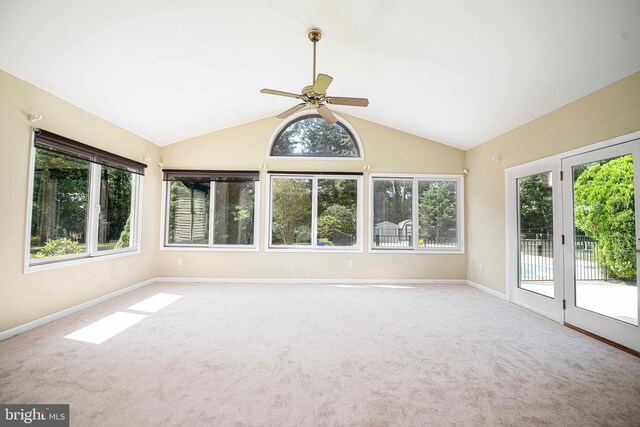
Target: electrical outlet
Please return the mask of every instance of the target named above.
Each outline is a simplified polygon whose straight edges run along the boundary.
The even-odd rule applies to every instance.
[[[177,258],[177,265],[180,266],[183,264],[183,259],[181,258]]]
[[[484,264],[480,263],[479,266],[479,271],[482,272],[484,271]]]
[[[353,268],[354,262],[353,264],[353,260],[348,260],[348,266],[349,268]]]

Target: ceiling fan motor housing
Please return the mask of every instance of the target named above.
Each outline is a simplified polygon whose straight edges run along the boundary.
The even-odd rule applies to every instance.
[[[314,43],[315,43],[321,40],[322,36],[320,30],[314,29],[308,33],[308,38]]]

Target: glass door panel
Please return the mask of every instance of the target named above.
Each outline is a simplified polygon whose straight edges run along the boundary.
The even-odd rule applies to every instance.
[[[574,235],[573,256],[575,302],[575,306],[634,325],[638,325],[638,302],[636,252],[636,232],[634,174],[634,160],[631,154],[572,166],[572,172]]]
[[[640,141],[636,140],[563,159],[562,168],[566,176],[563,185],[563,205],[566,242],[564,248],[565,270],[564,289],[566,297],[565,322],[635,350],[640,350],[640,330],[638,326],[638,249],[640,245],[638,229],[638,157],[640,153]]]
[[[523,177],[517,179],[518,201],[518,225],[519,237],[518,242],[519,252],[518,287],[554,299],[554,260],[553,205],[552,172],[549,171]]]
[[[562,209],[561,198],[560,161],[517,167],[507,172],[508,184],[508,197],[509,215],[507,219],[508,241],[508,254],[509,274],[508,279],[509,301],[513,302],[559,322],[564,321],[562,305],[563,299],[562,274],[563,250],[556,250],[562,247],[561,239]]]

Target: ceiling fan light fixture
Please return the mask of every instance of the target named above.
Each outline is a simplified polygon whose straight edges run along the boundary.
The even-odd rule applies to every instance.
[[[368,99],[364,98],[338,97],[327,97],[326,92],[333,80],[331,76],[321,73],[316,75],[316,44],[322,39],[322,34],[320,30],[314,28],[309,31],[308,36],[309,40],[313,43],[313,73],[312,84],[304,87],[300,95],[294,93],[269,89],[261,89],[260,93],[294,98],[302,100],[303,102],[283,112],[275,117],[283,119],[301,110],[306,107],[310,109],[317,109],[319,113],[328,124],[334,124],[338,121],[331,111],[327,108],[326,104],[366,107],[369,103]]]

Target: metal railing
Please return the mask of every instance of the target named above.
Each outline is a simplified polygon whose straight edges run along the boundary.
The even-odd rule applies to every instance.
[[[520,239],[520,281],[550,281],[554,280],[553,261],[554,252],[553,235],[546,233],[541,233],[531,239],[529,234]],[[606,267],[598,263],[598,247],[597,242],[586,236],[575,236],[575,280],[586,281],[607,280],[607,274]]]
[[[412,246],[412,235],[403,236],[385,235],[380,235],[376,234],[374,237],[374,245],[377,247],[382,247],[387,246],[392,247],[403,246],[407,247]]]
[[[374,247],[386,247],[384,246],[392,247],[407,247],[412,246],[412,242],[413,236],[411,235],[404,236],[382,235],[374,235]],[[418,246],[424,248],[453,248],[457,247],[457,240],[451,238],[429,239],[419,238]]]

